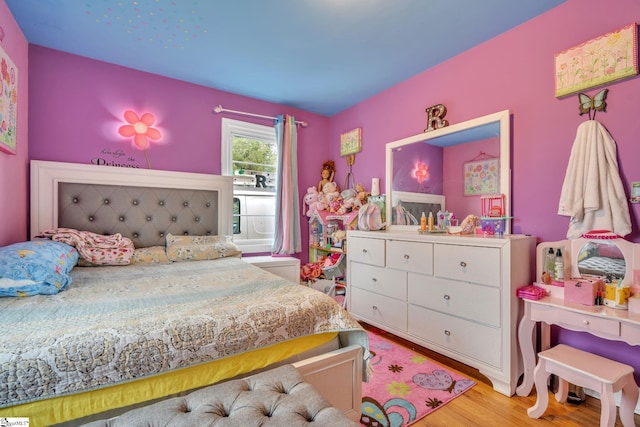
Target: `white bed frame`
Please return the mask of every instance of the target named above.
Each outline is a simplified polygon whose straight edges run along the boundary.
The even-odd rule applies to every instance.
[[[161,188],[178,188],[202,190],[215,190],[220,192],[219,208],[224,214],[219,215],[218,230],[225,230],[228,235],[232,235],[232,209],[233,185],[231,177],[205,174],[115,167],[41,161],[33,160],[31,164],[31,217],[30,234],[32,239],[40,231],[58,227],[58,183],[62,182]],[[300,361],[293,364],[302,374],[307,382],[311,383],[333,406],[340,409],[356,422],[360,419],[363,363],[363,349],[359,346],[349,346]]]

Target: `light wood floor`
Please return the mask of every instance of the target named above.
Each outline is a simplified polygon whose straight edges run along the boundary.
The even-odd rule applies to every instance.
[[[578,405],[558,403],[550,392],[549,405],[543,416],[538,419],[528,418],[527,409],[536,403],[535,386],[529,397],[514,396],[509,398],[500,393],[494,391],[489,380],[475,369],[395,336],[386,332],[385,337],[432,359],[449,369],[456,371],[478,382],[474,387],[416,423],[411,427],[437,427],[442,426],[451,427],[460,426],[469,427],[480,426],[484,427],[501,426],[525,426],[540,427],[553,426],[562,427],[577,426],[584,427],[599,426],[600,412],[600,400],[588,397],[585,402]],[[640,415],[635,414],[635,425],[640,427]],[[376,328],[366,324],[362,324],[365,329],[371,330]],[[619,416],[615,425],[622,427]]]

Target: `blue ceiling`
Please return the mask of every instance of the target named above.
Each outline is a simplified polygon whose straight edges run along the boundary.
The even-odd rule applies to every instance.
[[[324,115],[331,116],[429,68],[520,24],[556,6],[566,0],[198,0],[5,0],[29,43],[246,96],[289,106]]]

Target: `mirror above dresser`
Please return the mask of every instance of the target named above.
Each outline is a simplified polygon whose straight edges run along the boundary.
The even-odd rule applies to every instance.
[[[386,144],[386,218],[392,218],[387,227],[391,230],[415,230],[417,226],[403,224],[395,219],[394,209],[399,200],[411,202],[416,213],[423,207],[427,214],[438,207],[453,213],[461,220],[468,214],[481,215],[481,190],[469,192],[465,187],[467,183],[465,166],[476,161],[480,164],[485,160],[487,165],[497,165],[497,170],[491,170],[494,190],[490,193],[501,193],[504,197],[504,208],[502,216],[506,218],[503,234],[511,234],[511,175],[510,152],[510,115],[508,109],[488,115],[398,140]],[[420,167],[424,170],[416,174]]]

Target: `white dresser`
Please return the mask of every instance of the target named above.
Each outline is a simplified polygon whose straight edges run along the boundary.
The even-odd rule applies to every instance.
[[[499,237],[453,236],[442,234],[421,235],[417,232],[380,232],[348,231],[348,310],[356,318],[478,369],[492,381],[495,390],[508,396],[513,395],[519,378],[523,371],[517,338],[517,326],[522,313],[522,302],[516,297],[516,289],[533,282],[536,242],[533,236],[511,235]]]

